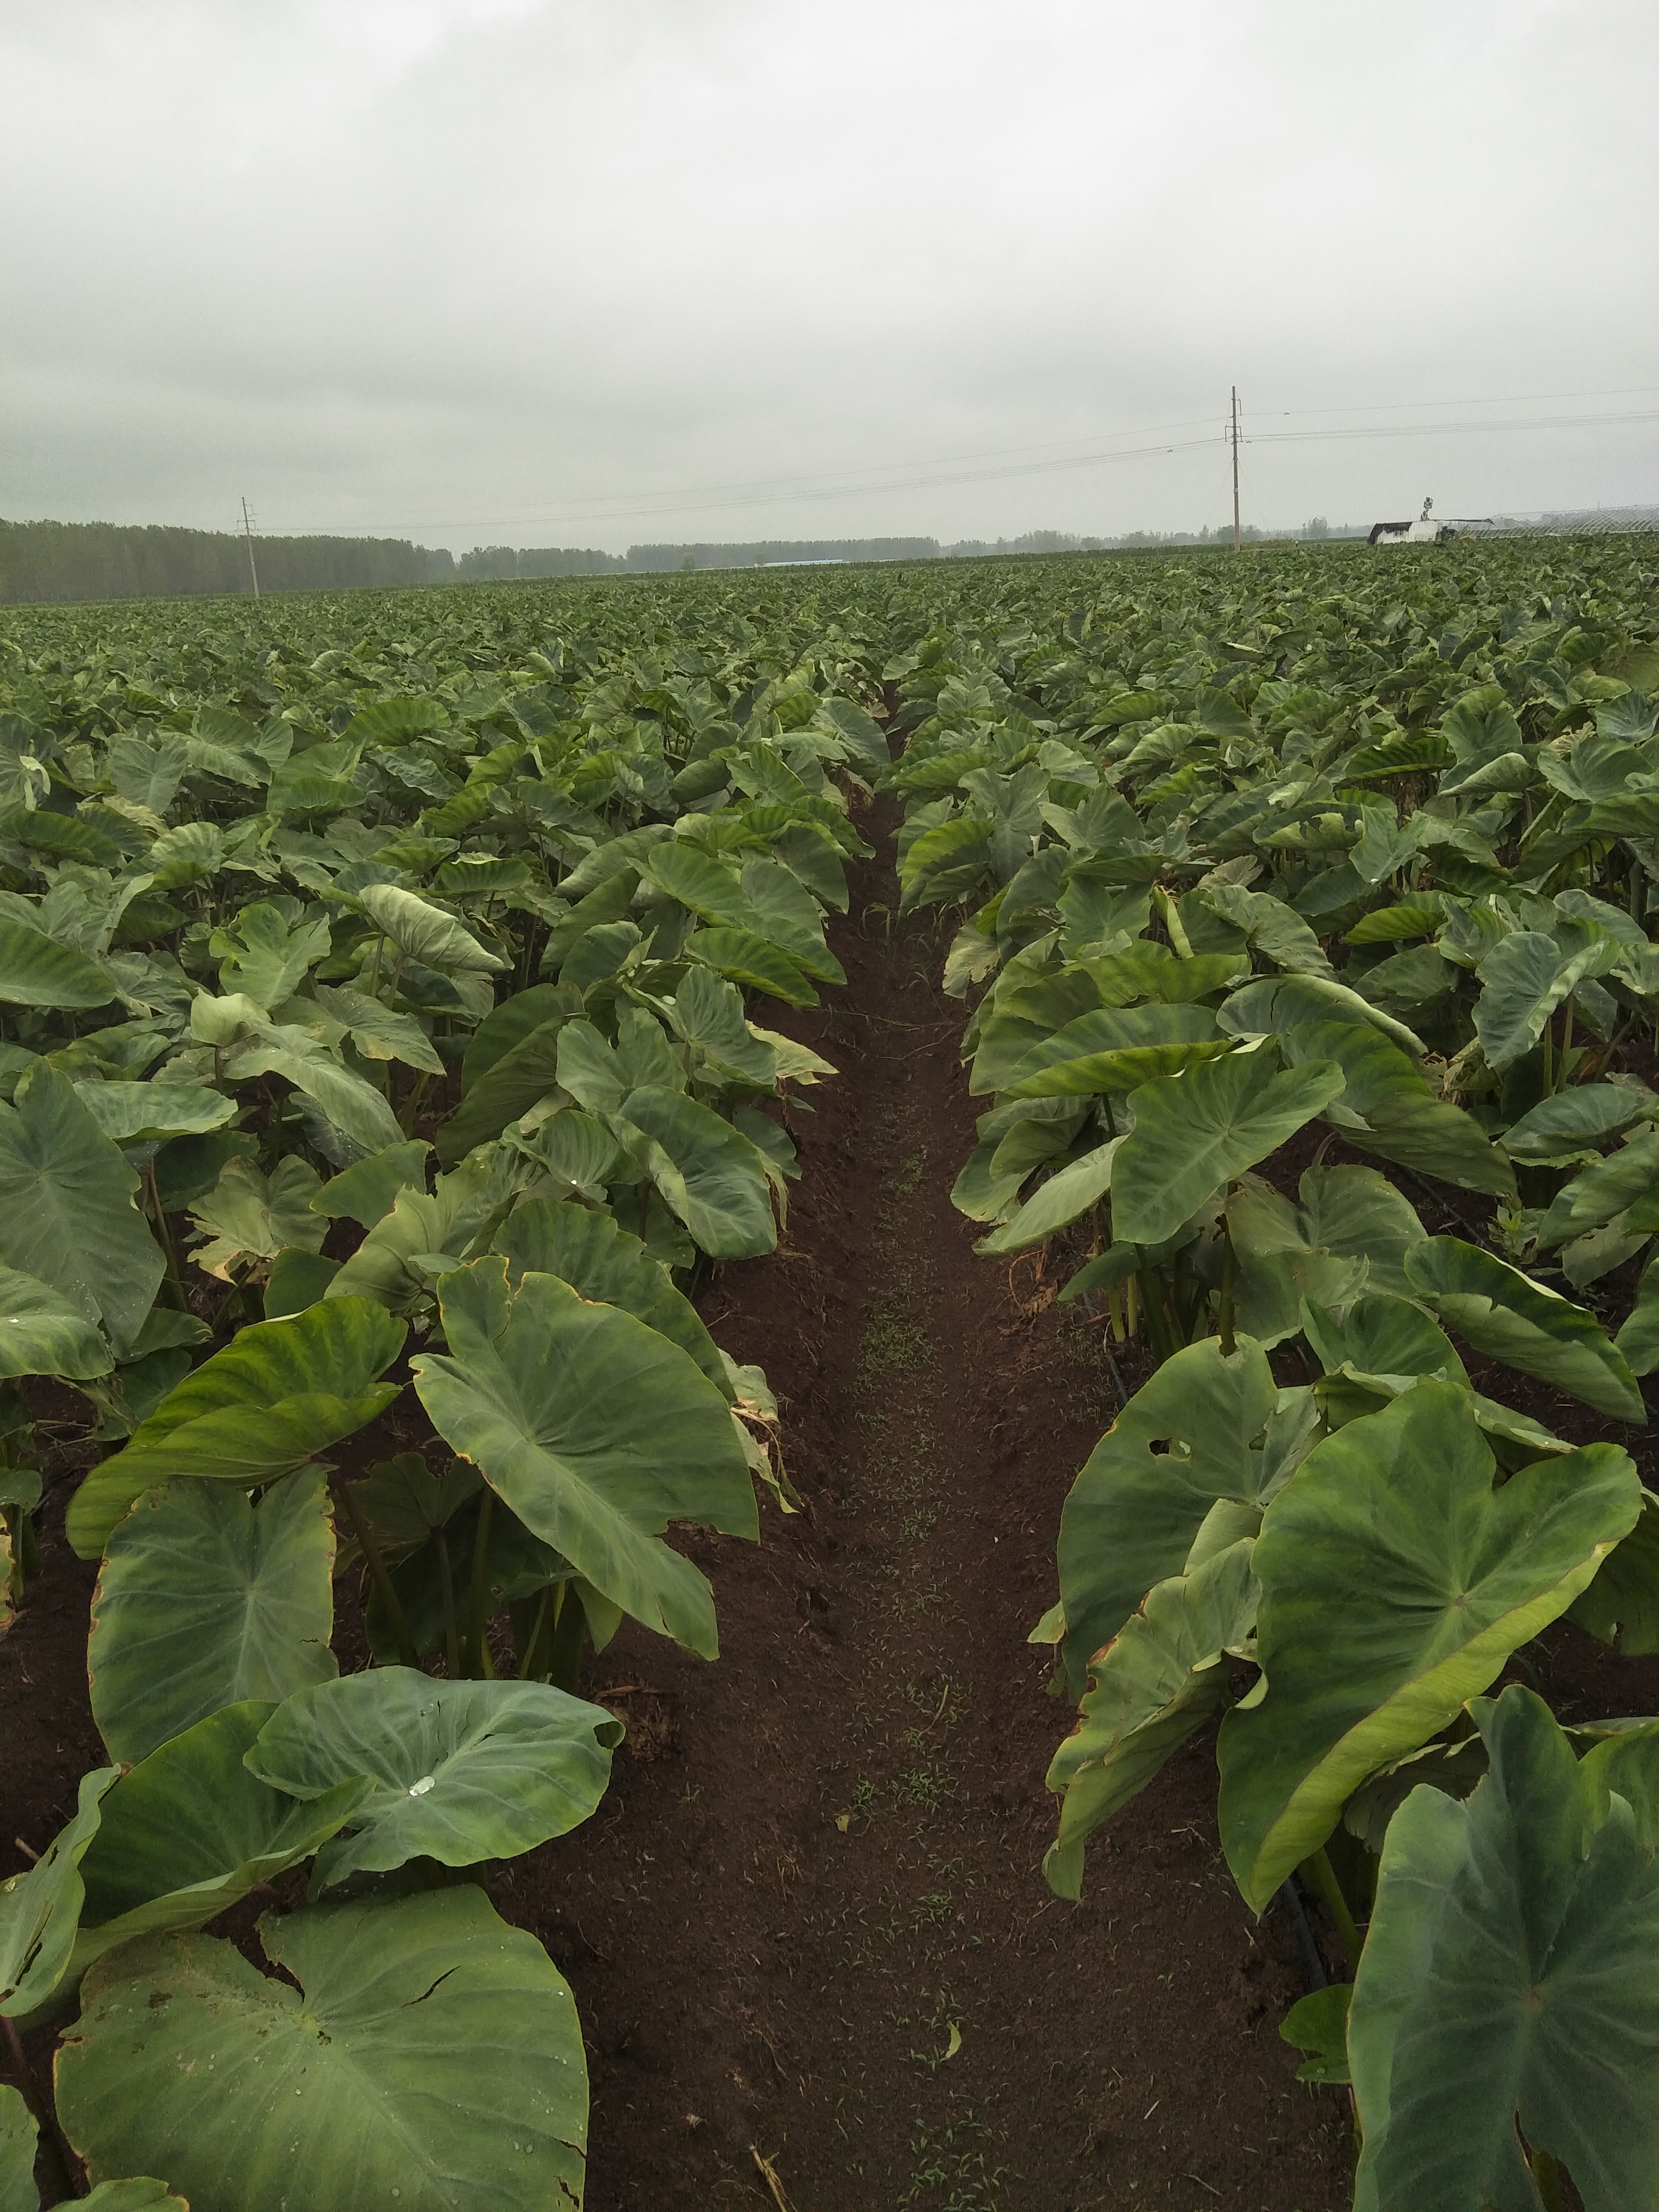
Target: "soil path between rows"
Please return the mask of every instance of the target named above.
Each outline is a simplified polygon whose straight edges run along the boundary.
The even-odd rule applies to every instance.
[[[1030,1276],[978,1257],[948,1191],[973,1139],[973,1111],[958,1057],[964,1008],[936,990],[940,951],[925,926],[899,924],[884,808],[870,830],[882,852],[855,875],[852,915],[833,933],[849,982],[788,1025],[840,1069],[792,1120],[803,1164],[778,1254],[721,1271],[701,1303],[719,1341],[739,1360],[761,1360],[783,1401],[789,1465],[805,1510],[789,1522],[768,1509],[758,1548],[720,1538],[687,1545],[715,1584],[723,1649],[710,1667],[634,1628],[589,1663],[585,1690],[630,1717],[612,1788],[592,1824],[495,1876],[497,1905],[541,1936],[573,1981],[587,2038],[593,2090],[588,2212],[771,2205],[810,2212],[1132,2212],[1135,2206],[1252,2212],[1331,2212],[1347,2203],[1351,2158],[1345,2099],[1299,2085],[1277,2023],[1304,1988],[1291,1931],[1276,1911],[1257,1924],[1234,1892],[1216,1842],[1212,1738],[1192,1744],[1092,1849],[1082,1905],[1052,1899],[1039,1870],[1055,1814],[1042,1777],[1070,1713],[1045,1693],[1048,1656],[1025,1639],[1054,1595],[1054,1540],[1066,1488],[1116,1407],[1111,1378],[1085,1323],[1033,1298]]]

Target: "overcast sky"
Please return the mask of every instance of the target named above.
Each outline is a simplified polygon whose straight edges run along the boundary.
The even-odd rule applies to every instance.
[[[453,548],[920,532],[942,538],[1216,526],[1231,511],[1221,422],[1235,381],[1243,415],[1244,519],[1271,526],[1413,514],[1426,492],[1448,515],[1659,499],[1659,9],[1651,0],[8,0],[0,17],[0,514],[230,526],[246,493],[264,530],[370,531]]]

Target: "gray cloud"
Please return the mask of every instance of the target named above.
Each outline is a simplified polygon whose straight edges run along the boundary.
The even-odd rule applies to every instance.
[[[379,530],[453,545],[923,532],[945,536],[1198,526],[1229,507],[1219,419],[1234,380],[1244,400],[1246,516],[1270,524],[1409,511],[1428,489],[1445,513],[1659,498],[1659,421],[1310,442],[1282,435],[1342,427],[1659,413],[1655,245],[1659,154],[1642,105],[1659,58],[1659,16],[1642,0],[1194,0],[1151,11],[1115,0],[14,0],[0,32],[5,337],[0,361],[0,513],[228,525],[245,490],[267,529]]]

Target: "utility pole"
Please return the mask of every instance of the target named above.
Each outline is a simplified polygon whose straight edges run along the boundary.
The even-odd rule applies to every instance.
[[[251,574],[253,595],[257,600],[261,595],[256,562],[249,510],[246,496],[241,499],[242,515]]]
[[[1233,503],[1233,545],[1236,553],[1242,550],[1242,538],[1240,518],[1239,462],[1239,432],[1237,393],[1236,385],[1231,391],[1231,410],[1229,436],[1231,455]]]

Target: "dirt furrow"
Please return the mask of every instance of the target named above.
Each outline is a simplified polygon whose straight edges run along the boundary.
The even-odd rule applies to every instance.
[[[1302,1989],[1290,1929],[1252,1921],[1234,1893],[1215,1843],[1212,1743],[1192,1745],[1092,1850],[1084,1904],[1052,1900],[1039,1870],[1054,1818],[1042,1774],[1067,1712],[1045,1694],[1046,1656],[1025,1638],[1053,1595],[1053,1538],[1066,1489],[1115,1407],[1112,1383],[1085,1323],[1043,1305],[1028,1276],[978,1258],[947,1194],[972,1138],[972,1109],[957,1060],[963,1009],[935,991],[939,952],[925,927],[893,927],[891,866],[875,860],[837,940],[849,985],[794,1026],[842,1070],[793,1122],[805,1169],[778,1255],[724,1272],[702,1303],[718,1338],[739,1359],[761,1359],[784,1399],[791,1467],[806,1510],[787,1523],[769,1511],[758,1549],[718,1538],[692,1547],[717,1588],[723,1652],[709,1668],[633,1629],[590,1665],[590,1691],[629,1713],[633,1732],[596,1821],[499,1875],[500,1905],[543,1936],[573,1980],[589,2038],[593,2094],[589,2212],[787,2203],[796,2212],[1126,2212],[1133,2206],[1332,2212],[1347,2201],[1348,2130],[1338,2094],[1300,2087],[1276,2022]]]

